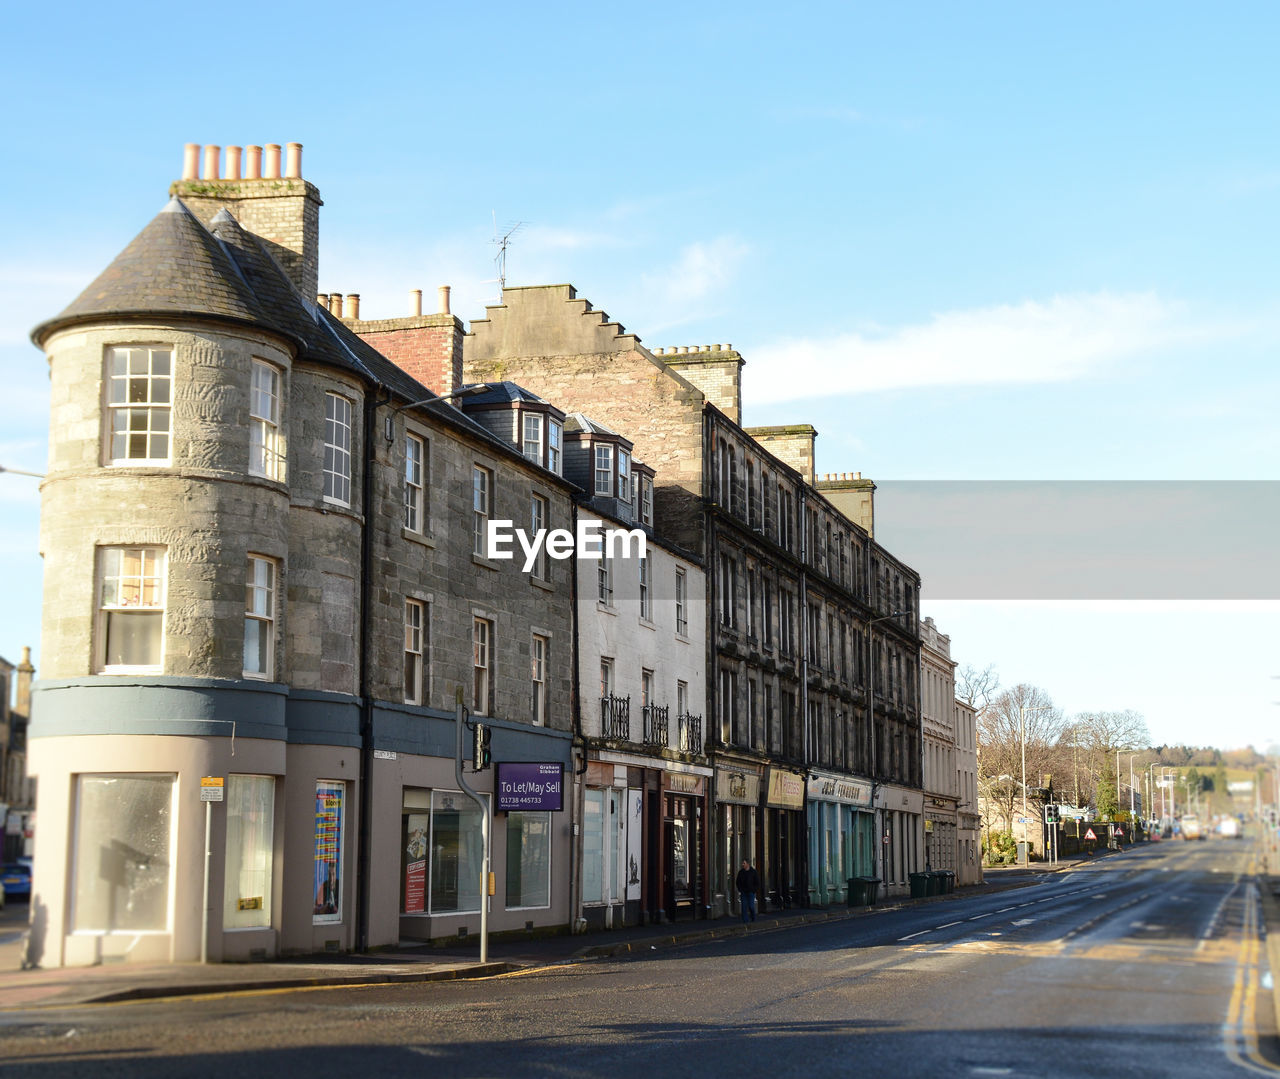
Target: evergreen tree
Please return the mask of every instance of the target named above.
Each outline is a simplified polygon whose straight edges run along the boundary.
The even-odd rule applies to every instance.
[[[1096,794],[1096,804],[1097,812],[1099,820],[1115,820],[1118,812],[1118,801],[1114,776],[1108,771],[1104,771],[1098,778]]]

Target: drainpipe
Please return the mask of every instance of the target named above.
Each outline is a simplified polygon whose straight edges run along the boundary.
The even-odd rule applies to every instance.
[[[802,763],[806,771],[813,762],[814,748],[810,735],[808,719],[808,654],[810,650],[807,584],[808,529],[807,524],[807,484],[802,482],[798,488],[797,509],[798,519],[796,523],[800,539],[799,561],[800,567],[798,578],[799,587],[798,610],[801,620],[799,669],[800,677],[800,717],[802,725]],[[812,875],[817,868],[809,863],[809,825],[806,805],[805,814],[805,862],[806,874],[805,887],[811,903],[815,891]],[[820,837],[821,829],[815,829]]]
[[[720,625],[717,600],[719,557],[717,534],[707,473],[709,465],[712,483],[717,473],[711,438],[712,426],[710,413],[704,404],[702,437],[703,441],[702,505],[703,509],[705,566],[704,627],[706,641],[707,709],[703,748],[712,772],[707,793],[705,818],[701,836],[702,886],[701,900],[704,918],[709,916],[713,872],[716,867],[712,864],[713,833],[718,823],[718,813],[715,799],[717,752],[712,746],[719,746],[720,726],[718,702],[719,694],[718,637]],[[715,740],[710,737],[712,723],[717,727]],[[726,895],[731,882],[725,881]]]
[[[572,745],[581,755],[581,767],[573,769],[573,789],[571,793],[570,878],[570,932],[574,933],[582,922],[582,880],[583,847],[582,824],[584,818],[585,782],[584,777],[588,767],[588,746],[582,727],[580,672],[580,629],[578,575],[579,569],[577,547],[575,543],[570,560],[570,591],[572,618],[571,643],[571,711],[574,735]],[[572,497],[570,503],[572,533],[576,536],[578,523],[578,504]]]
[[[373,737],[373,719],[374,701],[371,681],[373,627],[372,606],[373,587],[374,479],[376,444],[374,434],[377,409],[390,401],[391,395],[380,383],[365,395],[363,414],[363,460],[361,502],[362,520],[360,608],[360,765],[359,770],[360,804],[357,845],[356,886],[357,904],[357,950],[366,951],[369,946],[369,915],[372,898],[371,845]]]

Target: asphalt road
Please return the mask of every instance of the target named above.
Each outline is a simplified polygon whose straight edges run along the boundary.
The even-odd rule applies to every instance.
[[[723,940],[623,960],[602,960],[475,982],[257,993],[0,1015],[0,1076],[181,1076],[250,1079],[261,1076],[575,1077],[936,1076],[1154,1076],[1170,1079],[1280,1073],[1262,1054],[1274,1034],[1256,887],[1245,875],[1252,863],[1252,841],[1158,844],[1008,892],[961,896],[866,917]]]

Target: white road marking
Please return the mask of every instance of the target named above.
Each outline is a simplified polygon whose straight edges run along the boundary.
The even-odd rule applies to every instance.
[[[951,927],[957,925],[961,924],[961,921],[955,921],[935,927],[939,930]]]
[[[991,916],[990,912],[985,914],[982,914],[969,918],[970,921],[983,919]]]
[[[1024,919],[1019,919],[1012,922],[1013,926],[1023,926],[1033,924],[1037,919],[1026,918]]]
[[[909,940],[928,933],[933,932],[933,930],[924,930],[903,937],[898,939],[898,942]]]

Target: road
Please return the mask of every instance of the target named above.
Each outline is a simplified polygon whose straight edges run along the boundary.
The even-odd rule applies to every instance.
[[[1251,840],[1153,844],[1013,891],[967,895],[852,919],[714,941],[629,959],[596,961],[480,981],[246,994],[0,1014],[0,1076],[180,1076],[252,1079],[260,1076],[573,1077],[852,1076],[1209,1077],[1280,1073],[1262,1054],[1276,1034],[1264,952],[1259,949],[1259,909]]]

